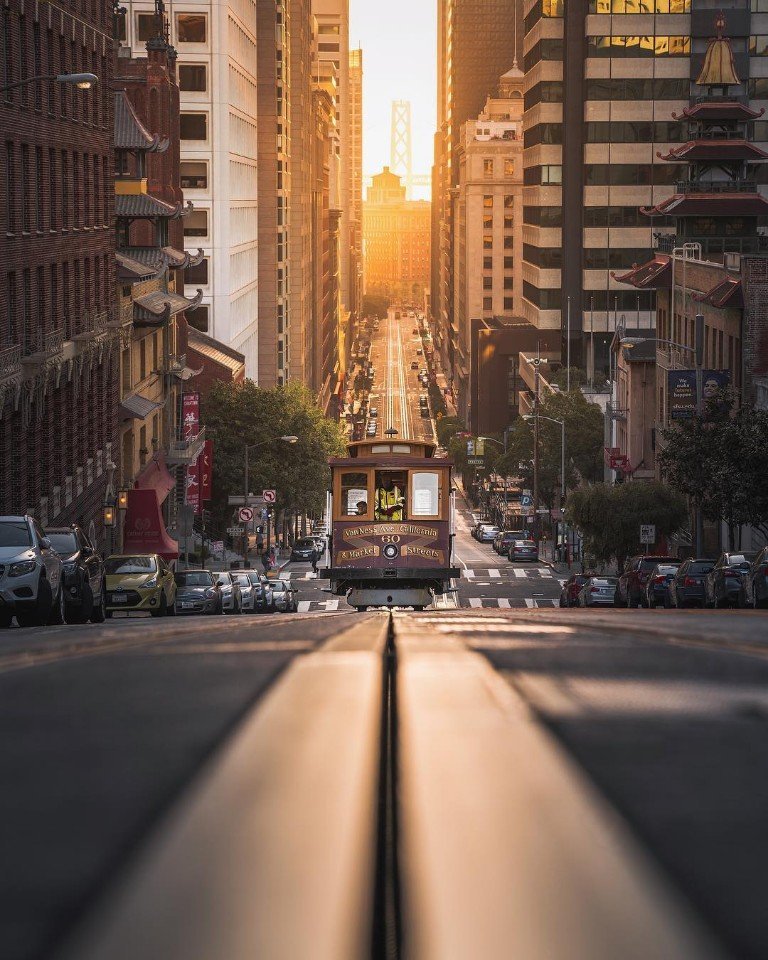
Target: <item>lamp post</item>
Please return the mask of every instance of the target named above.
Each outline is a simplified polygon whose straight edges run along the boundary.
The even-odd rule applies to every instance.
[[[522,417],[527,421],[534,419],[546,420],[553,423],[559,424],[561,428],[561,510],[564,511],[564,507],[566,492],[566,476],[565,472],[566,458],[566,445],[565,420],[554,418],[539,414],[535,418],[529,414]],[[567,558],[570,567],[570,552],[566,541]],[[536,462],[538,459],[538,449],[535,450]],[[563,517],[563,526],[565,532],[565,522]]]
[[[291,444],[295,444],[299,438],[292,435],[286,435],[272,438],[249,445],[245,445],[244,450],[244,506],[248,506],[249,492],[249,455],[250,451],[279,441]],[[245,522],[243,534],[243,554],[244,568],[248,564],[248,524]],[[269,527],[268,530],[268,537],[267,544],[269,544]]]
[[[694,320],[694,347],[671,340],[652,337],[646,338],[629,337],[620,339],[620,345],[626,349],[630,349],[645,342],[654,342],[672,347],[679,350],[684,350],[693,354],[696,378],[696,410],[697,418],[701,419],[703,412],[703,372],[705,341],[705,322],[702,314],[697,314]],[[699,503],[695,510],[695,540],[696,556],[701,557],[703,549],[703,514]]]
[[[49,75],[39,75],[23,79],[6,85],[0,86],[0,92],[5,92],[9,90],[33,83],[38,82],[56,82],[62,84],[70,84],[84,90],[90,89],[98,83],[98,76],[92,73],[67,73],[69,74]]]
[[[113,476],[117,465],[110,460],[105,465],[107,477],[103,506],[103,522],[104,528],[108,531],[107,552],[109,554],[114,553],[113,532],[116,521],[116,502],[115,493],[113,485]]]
[[[484,436],[478,436],[477,439],[493,443],[503,448],[503,454],[505,459],[508,451],[508,436],[510,428],[509,426],[504,429],[503,436],[503,444],[499,441],[493,438]],[[506,521],[508,502],[507,476],[505,467],[505,472],[503,481],[504,499],[504,521]]]

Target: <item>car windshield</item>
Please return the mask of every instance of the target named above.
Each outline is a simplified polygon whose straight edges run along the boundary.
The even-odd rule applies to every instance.
[[[216,582],[222,585],[227,586],[231,585],[233,581],[229,573],[219,573],[216,577]]]
[[[238,585],[247,587],[251,585],[251,582],[247,574],[237,574],[233,575],[233,579]]]
[[[714,561],[704,561],[702,562],[693,562],[688,569],[687,573],[697,575],[705,574],[711,571],[714,566]]]
[[[268,582],[270,587],[274,592],[283,592],[287,589],[284,581],[276,580],[272,580]]]
[[[754,552],[749,554],[732,554],[729,559],[728,565],[733,566],[738,566],[743,568],[748,567],[755,556]]]
[[[50,533],[47,535],[54,550],[61,555],[66,555],[74,553],[78,550],[77,542],[74,533],[69,532],[63,533]]]
[[[314,545],[314,541],[309,539],[302,539],[297,542],[296,547],[300,549],[311,549]]]
[[[251,571],[247,574],[252,584],[256,585],[260,585],[262,581],[262,577],[257,571]]]
[[[156,572],[157,568],[155,558],[151,556],[131,556],[127,557],[113,557],[108,559],[105,564],[105,570],[107,575],[133,574],[147,574]]]
[[[657,574],[662,575],[675,574],[679,568],[679,565],[659,565],[657,569]]]
[[[210,586],[214,583],[211,573],[207,571],[186,571],[175,574],[175,579],[178,586],[200,587],[205,586]]]
[[[526,548],[531,548],[535,547],[534,541],[528,540],[516,540],[514,545]]]
[[[0,547],[27,547],[32,546],[31,534],[27,523],[23,521],[4,521],[0,523]]]

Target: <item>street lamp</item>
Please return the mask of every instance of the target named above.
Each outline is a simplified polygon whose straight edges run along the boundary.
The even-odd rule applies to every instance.
[[[297,443],[299,438],[294,435],[286,435],[272,438],[248,445],[244,446],[244,500],[243,505],[248,507],[249,491],[249,453],[250,451],[272,443],[283,442],[289,444],[293,444]],[[243,554],[244,566],[248,561],[248,543],[247,522],[244,529],[244,539]],[[269,525],[268,527],[268,544],[269,542]]]
[[[565,420],[559,419],[537,414],[538,420],[546,420],[560,425],[561,429],[561,509],[565,510],[564,507],[566,492],[566,475],[565,471],[566,461],[566,447]],[[524,420],[528,421],[535,419],[534,415],[528,414],[523,416]],[[538,460],[538,447],[534,452],[536,463]],[[567,551],[569,559],[570,559],[570,551]],[[564,530],[565,528],[565,522],[563,518]]]
[[[4,92],[18,87],[37,82],[57,82],[57,83],[74,85],[81,89],[85,90],[90,89],[98,83],[98,76],[92,73],[66,73],[57,75],[40,75],[27,78],[0,87],[0,92]]]

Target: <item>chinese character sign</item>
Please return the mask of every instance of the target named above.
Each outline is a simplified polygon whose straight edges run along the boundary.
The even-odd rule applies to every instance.
[[[212,498],[212,467],[213,453],[212,448],[213,444],[213,440],[206,440],[203,451],[198,459],[197,467],[200,486],[201,501],[204,503],[209,502]]]
[[[199,407],[199,394],[195,393],[184,394],[182,406],[182,436],[185,441],[189,441],[198,435],[200,422]]]

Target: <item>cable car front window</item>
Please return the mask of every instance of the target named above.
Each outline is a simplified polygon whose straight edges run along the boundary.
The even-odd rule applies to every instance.
[[[354,472],[342,473],[341,482],[341,515],[345,517],[368,516],[368,478],[366,473]]]

